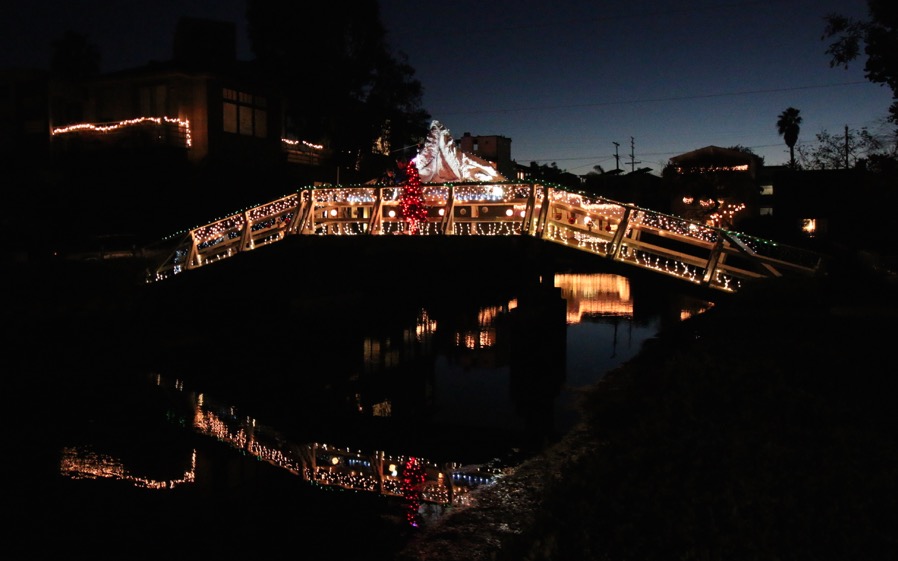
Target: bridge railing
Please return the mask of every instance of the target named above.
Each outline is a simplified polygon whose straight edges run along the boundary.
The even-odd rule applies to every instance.
[[[399,235],[413,233],[417,235],[527,235],[720,290],[736,291],[747,281],[786,274],[815,275],[824,264],[819,254],[623,203],[533,182],[422,184],[422,197],[427,214],[422,224],[411,224],[402,214],[404,186],[363,185],[309,188],[193,229],[183,236],[148,280],[153,282],[281,240],[288,235]]]
[[[781,276],[785,274],[816,275],[823,267],[823,257],[817,253],[705,225],[682,218],[605,199],[562,190],[549,190],[547,211],[537,227],[540,236],[544,239],[702,285],[725,291],[737,291],[745,282],[760,278]]]

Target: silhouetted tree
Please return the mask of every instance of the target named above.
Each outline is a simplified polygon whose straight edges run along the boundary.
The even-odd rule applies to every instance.
[[[728,147],[728,149],[745,153],[754,156],[757,160],[757,166],[764,166],[764,157],[756,154],[751,148],[740,145],[733,145],[735,146]]]
[[[287,97],[287,130],[299,137],[323,142],[338,155],[340,167],[359,170],[373,153],[380,152],[379,171],[389,160],[389,153],[417,144],[427,133],[429,116],[421,107],[422,88],[403,53],[395,54],[390,50],[376,0],[354,2],[339,0],[324,3],[311,10],[301,3],[272,0],[247,0],[248,32],[254,54],[264,71],[281,86]]]
[[[52,42],[52,52],[50,64],[50,70],[56,77],[68,80],[76,80],[96,75],[100,70],[101,55],[98,47],[89,41],[86,35],[68,30],[62,37]]]
[[[855,167],[861,162],[872,156],[886,156],[880,153],[882,143],[865,128],[859,130],[847,129],[843,135],[830,134],[826,129],[816,135],[816,145],[799,147],[799,157],[804,168],[809,169],[846,169]]]
[[[530,161],[528,174],[530,178],[536,179],[574,189],[578,189],[582,186],[579,176],[559,168],[556,162],[549,164],[539,164],[534,161]]]
[[[841,66],[847,68],[850,62],[858,58],[861,53],[861,44],[867,59],[865,65],[865,76],[870,82],[888,85],[893,92],[893,102],[889,109],[889,121],[898,125],[898,54],[898,21],[893,0],[868,0],[869,21],[860,21],[837,14],[830,14],[825,19],[827,23],[821,40],[836,39],[829,46],[825,53],[831,56],[830,67]]]
[[[796,168],[794,148],[797,142],[800,130],[800,125],[802,121],[799,110],[792,107],[789,107],[780,114],[776,123],[778,134],[784,137],[784,140],[790,151],[790,168]]]

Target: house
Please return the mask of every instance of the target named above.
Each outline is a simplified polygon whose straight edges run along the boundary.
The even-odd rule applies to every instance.
[[[758,172],[762,165],[762,160],[752,153],[738,149],[707,146],[671,158],[661,175],[669,181],[670,195],[670,210],[674,214],[717,227],[735,229],[758,213],[758,199],[760,192],[758,181]]]
[[[759,175],[761,190],[759,216],[751,226],[758,235],[787,243],[833,248],[840,245],[890,251],[896,225],[892,212],[898,192],[886,176],[862,169],[794,170],[786,166],[772,166],[763,169]]]
[[[891,210],[898,199],[898,190],[885,174],[878,174],[861,168],[828,170],[797,170],[784,166],[763,166],[755,155],[738,150],[709,146],[704,148],[673,157],[663,174],[671,194],[671,213],[715,226],[719,226],[785,244],[810,248],[824,252],[865,249],[880,252],[891,252],[891,241],[898,226]]]
[[[21,234],[25,245],[42,236],[40,253],[57,240],[69,241],[77,237],[95,238],[112,234],[154,238],[193,223],[270,199],[332,175],[327,147],[285,137],[284,100],[276,87],[265,80],[253,62],[236,59],[236,29],[233,23],[182,17],[174,33],[171,59],[99,75],[65,79],[46,70],[4,69],[0,74],[0,141],[10,183],[16,187],[7,199],[17,208],[43,208],[42,229],[33,232],[16,222],[3,226]]]
[[[277,172],[289,179],[291,184],[304,180],[311,182],[317,179],[330,155],[324,146],[286,137],[284,101],[277,88],[265,79],[252,61],[238,61],[236,57],[236,31],[234,23],[184,17],[180,19],[175,31],[171,59],[94,77],[77,83],[51,82],[49,90],[49,123],[51,155],[57,161],[83,161],[87,158],[117,156],[183,161],[206,168],[219,169],[226,178],[232,170],[245,169],[251,173],[264,172],[270,176]]]
[[[59,157],[98,150],[167,147],[192,163],[223,162],[241,163],[260,162],[272,164],[286,158],[281,141],[283,134],[283,114],[282,103],[275,89],[265,83],[255,71],[252,62],[236,61],[236,31],[233,23],[183,18],[176,27],[172,59],[95,77],[78,84],[56,84],[51,88],[50,125],[54,155]]]

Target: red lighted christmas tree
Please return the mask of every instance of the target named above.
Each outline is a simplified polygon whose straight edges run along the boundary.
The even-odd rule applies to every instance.
[[[420,506],[421,500],[422,485],[425,479],[424,468],[416,458],[410,457],[404,466],[401,484],[401,489],[404,500],[404,506],[406,510],[406,517],[409,524],[414,527],[419,526],[420,520],[420,515],[418,511]]]
[[[427,215],[427,211],[424,205],[423,193],[421,185],[420,176],[414,160],[410,160],[406,165],[405,171],[406,171],[407,182],[400,199],[400,206],[403,218],[408,225],[408,233],[413,234],[418,233],[426,222]]]

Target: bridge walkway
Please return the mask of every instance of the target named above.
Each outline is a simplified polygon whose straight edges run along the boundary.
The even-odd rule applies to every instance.
[[[826,264],[824,256],[811,251],[707,225],[628,204],[535,182],[421,184],[420,199],[427,216],[417,224],[404,216],[403,205],[409,204],[408,186],[371,185],[310,187],[167,238],[171,244],[146,281],[157,282],[293,236],[372,236],[387,235],[486,236],[528,236],[556,244],[716,290],[734,293],[753,280],[790,275],[818,275]]]

